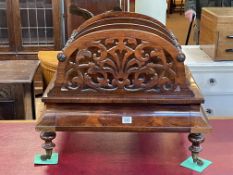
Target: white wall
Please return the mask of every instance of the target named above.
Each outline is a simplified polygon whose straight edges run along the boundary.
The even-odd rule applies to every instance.
[[[165,0],[136,0],[135,3],[135,11],[138,13],[144,14],[152,17],[160,21],[164,24],[166,24],[166,19],[167,1]]]

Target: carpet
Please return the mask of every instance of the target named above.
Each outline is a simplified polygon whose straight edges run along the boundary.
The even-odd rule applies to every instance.
[[[178,165],[190,155],[188,148],[190,144],[185,133],[118,133],[70,132],[72,133],[62,132],[58,133],[55,140],[56,146],[55,151],[59,153],[59,165],[33,165],[33,159],[35,154],[44,152],[40,147],[42,141],[39,137],[39,133],[34,130],[35,123],[0,123],[0,148],[1,152],[0,161],[0,175],[73,175],[77,174],[82,175],[192,175],[201,174],[184,168]],[[200,155],[204,158],[212,161],[213,165],[206,169],[202,174],[207,175],[233,174],[233,138],[231,134],[233,131],[233,120],[212,120],[210,122],[214,129],[212,133],[206,135],[206,141],[202,145],[204,149]]]

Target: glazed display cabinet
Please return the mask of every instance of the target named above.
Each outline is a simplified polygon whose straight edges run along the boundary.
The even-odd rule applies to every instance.
[[[32,59],[37,57],[37,51],[42,50],[59,50],[61,47],[61,29],[60,0],[0,0],[0,59]]]

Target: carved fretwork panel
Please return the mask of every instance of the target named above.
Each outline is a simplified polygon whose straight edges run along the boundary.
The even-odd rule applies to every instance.
[[[143,40],[130,37],[120,37],[114,38],[108,38],[92,41],[85,43],[85,48],[77,48],[76,52],[73,53],[65,69],[65,80],[61,89],[63,91],[68,91],[73,90],[81,92],[88,91],[106,91],[104,92],[121,91],[136,92],[140,91],[157,92],[159,93],[164,92],[171,92],[180,91],[180,88],[176,81],[177,77],[177,68],[171,56],[161,46],[153,44]]]

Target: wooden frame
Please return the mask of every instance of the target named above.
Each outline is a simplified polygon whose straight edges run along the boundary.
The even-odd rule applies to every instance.
[[[52,4],[53,26],[53,36],[54,46],[23,46],[22,44],[21,27],[21,20],[19,6],[19,0],[7,0],[7,20],[9,36],[9,47],[0,48],[0,59],[37,59],[37,51],[42,50],[60,50],[62,45],[61,16],[61,7],[60,0],[51,0]]]
[[[11,19],[12,15],[11,16],[12,12],[12,4],[11,0],[6,0],[6,13],[7,19],[8,35],[9,47],[5,46],[7,47],[0,47],[0,52],[3,51],[5,52],[14,50],[15,48],[14,39],[15,41],[14,37],[14,33],[13,28],[12,17]]]

